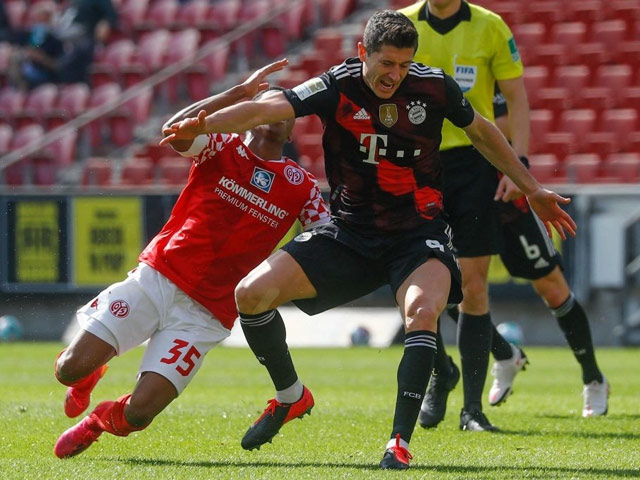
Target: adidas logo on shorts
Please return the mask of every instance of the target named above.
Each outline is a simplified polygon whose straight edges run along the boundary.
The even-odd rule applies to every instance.
[[[353,119],[358,120],[370,120],[371,117],[370,116],[363,107],[353,116]]]

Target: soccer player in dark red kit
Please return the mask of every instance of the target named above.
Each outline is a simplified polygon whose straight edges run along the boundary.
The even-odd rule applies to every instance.
[[[87,449],[104,431],[121,437],[146,428],[157,415],[182,392],[195,375],[209,350],[228,337],[237,315],[233,291],[238,281],[270,254],[297,218],[305,229],[330,220],[315,179],[281,153],[295,123],[290,119],[270,125],[260,125],[249,130],[245,140],[234,134],[210,134],[169,143],[184,156],[194,157],[187,184],[180,195],[166,224],[140,255],[138,267],[129,272],[128,278],[105,289],[76,314],[82,330],[56,360],[55,373],[60,382],[69,386],[64,407],[69,418],[79,416],[89,405],[91,391],[105,372],[107,362],[149,339],[134,391],[114,401],[101,402],[84,420],[62,433],[53,450],[59,458],[71,457]],[[176,114],[169,122],[173,123],[200,114],[193,122],[221,108],[249,99],[258,93],[269,96],[264,78],[287,64],[285,59],[258,70],[243,83],[224,92],[196,103]]]
[[[460,273],[450,245],[449,228],[442,215],[442,168],[438,153],[444,117],[463,129],[487,158],[518,184],[543,221],[552,223],[563,235],[565,230],[575,234],[575,222],[557,204],[569,201],[541,187],[522,165],[500,131],[471,108],[453,79],[436,69],[412,62],[419,37],[409,18],[396,12],[386,11],[375,13],[366,24],[363,40],[358,46],[358,57],[348,59],[326,73],[289,90],[251,102],[245,102],[210,115],[201,123],[175,123],[165,141],[190,138],[206,132],[235,132],[258,125],[316,113],[324,123],[323,143],[327,178],[331,189],[330,200],[332,222],[299,235],[253,270],[236,288],[236,299],[243,331],[256,357],[267,368],[277,392],[274,400],[241,440],[244,449],[253,449],[272,439],[284,423],[303,414],[312,402],[310,392],[299,380],[287,347],[285,327],[276,307],[290,300],[308,314],[315,314],[358,298],[388,283],[392,287],[406,327],[405,349],[397,373],[398,388],[393,427],[379,467],[387,469],[407,469],[411,458],[408,448],[433,364],[437,318],[447,304],[461,301]]]

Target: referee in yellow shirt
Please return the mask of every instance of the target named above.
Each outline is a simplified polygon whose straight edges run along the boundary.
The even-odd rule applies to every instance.
[[[516,186],[505,176],[499,181],[496,169],[475,149],[466,135],[445,120],[442,132],[441,154],[444,170],[444,205],[453,233],[453,242],[463,275],[463,299],[458,320],[458,344],[461,355],[464,403],[460,416],[460,429],[474,431],[497,431],[482,412],[482,395],[487,373],[493,325],[490,319],[487,277],[491,255],[501,252],[502,246],[497,201],[509,201],[521,195]],[[494,119],[492,100],[496,81],[507,102],[513,148],[525,163],[529,141],[529,107],[523,79],[523,66],[511,31],[500,17],[487,9],[459,0],[427,0],[399,10],[412,20],[419,33],[419,46],[414,60],[433,67],[439,67],[455,79],[475,110],[490,120]],[[440,338],[438,348],[440,358],[423,404],[419,420],[423,427],[435,427],[444,416],[448,394],[455,386],[459,377],[457,369],[446,355]],[[522,351],[503,340],[494,344],[494,354],[498,360],[511,360],[513,365],[511,381],[527,361]]]

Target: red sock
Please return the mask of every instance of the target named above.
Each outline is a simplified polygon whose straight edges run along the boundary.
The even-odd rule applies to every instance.
[[[117,436],[127,436],[133,432],[145,429],[149,424],[139,427],[131,425],[127,420],[124,414],[124,410],[129,402],[131,394],[126,394],[114,401],[108,401],[100,403],[91,414],[91,423],[95,423],[100,429]]]

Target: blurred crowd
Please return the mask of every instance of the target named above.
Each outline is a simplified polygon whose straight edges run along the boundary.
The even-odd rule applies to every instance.
[[[0,0],[0,42],[6,42],[12,45],[7,75],[10,85],[23,90],[30,90],[44,83],[55,83],[62,84],[82,82],[89,83],[89,74],[96,48],[106,42],[110,33],[118,24],[118,15],[111,0],[72,0],[61,3],[51,0],[42,0],[30,3],[26,19],[22,25],[12,25],[11,16],[7,13],[7,0]]]

